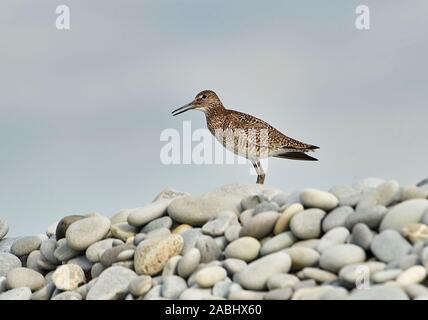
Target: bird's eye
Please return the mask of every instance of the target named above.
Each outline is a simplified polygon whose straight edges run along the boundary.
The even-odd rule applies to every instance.
[[[204,99],[208,97],[205,95],[201,95],[197,98],[200,99]]]

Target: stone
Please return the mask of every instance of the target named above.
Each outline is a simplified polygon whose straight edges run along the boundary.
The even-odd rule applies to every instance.
[[[390,262],[406,255],[410,250],[411,246],[397,231],[393,230],[385,230],[379,234],[374,237],[372,242],[370,248],[373,254],[381,261],[386,262]]]
[[[286,288],[293,288],[296,284],[300,282],[299,278],[294,275],[285,273],[276,273],[269,277],[267,281],[267,286],[268,290],[272,290]]]
[[[137,297],[142,297],[152,288],[153,282],[152,277],[143,275],[133,278],[130,282],[128,287],[128,291],[133,295]]]
[[[373,206],[365,207],[361,209],[357,209],[355,213],[351,214],[346,218],[345,223],[345,227],[352,231],[353,226],[359,223],[365,223],[368,227],[373,228],[377,228],[385,215],[387,211],[387,208],[381,205]]]
[[[421,282],[425,279],[427,275],[427,271],[424,267],[419,265],[415,265],[402,272],[397,278],[397,284],[403,287],[405,287],[409,285],[416,284]]]
[[[100,261],[101,257],[105,251],[112,248],[114,240],[109,238],[109,239],[102,240],[94,243],[88,247],[85,253],[86,256],[88,260],[95,263]]]
[[[180,191],[169,187],[163,189],[155,198],[153,201],[155,201],[163,199],[172,200],[178,197],[190,195],[189,193]]]
[[[222,253],[216,242],[212,237],[208,236],[203,236],[199,237],[195,245],[196,248],[200,251],[201,255],[201,262],[206,263],[211,261],[218,260]]]
[[[4,252],[9,253],[10,253],[11,245],[12,247],[13,243],[19,238],[14,238],[6,237],[8,238],[0,239],[0,253]]]
[[[238,220],[236,214],[233,212],[229,212],[225,211],[227,212],[219,213],[217,217],[210,220],[202,226],[202,232],[211,236],[219,236],[224,235],[226,229],[232,224],[237,224]]]
[[[173,275],[169,275],[171,276],[164,277],[162,286],[161,293],[164,298],[171,299],[178,299],[182,292],[187,289],[187,285],[185,281],[181,277]]]
[[[240,284],[243,288],[253,290],[262,290],[266,288],[267,284],[267,280],[273,275],[279,273],[287,273],[290,269],[291,265],[291,261],[290,256],[286,253],[282,252],[278,252],[263,257],[247,265],[244,270],[235,275],[235,281]]]
[[[272,197],[271,201],[277,203],[279,207],[281,207],[287,204],[287,201],[289,194],[282,192],[279,193]]]
[[[6,278],[7,284],[7,288],[14,289],[22,287],[28,287],[31,291],[35,291],[41,288],[45,285],[45,280],[43,276],[39,273],[29,268],[19,267],[9,271]]]
[[[210,298],[211,296],[211,290],[209,289],[190,288],[183,291],[179,298],[181,300],[205,300]]]
[[[232,211],[236,213],[239,213],[241,209],[241,200],[246,197],[256,194],[262,190],[263,186],[257,185],[226,185],[198,197],[190,196],[185,196],[174,199],[168,207],[168,213],[171,218],[176,221],[194,226],[201,226],[211,219],[215,217],[220,213],[226,211]]]
[[[414,185],[410,185],[412,186],[407,186],[401,189],[400,194],[400,202],[402,202],[413,199],[426,199],[428,196],[428,190],[425,190]]]
[[[319,300],[323,296],[329,291],[333,289],[333,286],[324,285],[322,286],[317,286],[305,288],[300,288],[298,289],[293,293],[292,300]]]
[[[12,254],[4,252],[0,252],[0,277],[6,277],[9,272],[14,269],[18,268],[22,266],[22,264],[19,258]]]
[[[168,199],[160,199],[156,201],[151,203],[150,203],[143,207],[134,209],[129,213],[127,220],[128,224],[136,227],[140,227],[156,219],[161,217],[167,213],[167,209],[172,200]]]
[[[110,219],[103,217],[91,217],[77,220],[69,226],[66,232],[66,236],[67,244],[71,249],[78,250],[85,250],[91,245],[105,238],[108,233],[110,229]]]
[[[226,248],[224,253],[227,258],[234,258],[246,261],[247,262],[254,260],[258,255],[261,247],[260,243],[257,239],[250,237],[242,237],[230,243]]]
[[[328,271],[335,272],[339,271],[343,266],[350,264],[357,263],[365,261],[366,255],[364,250],[357,246],[352,244],[339,244],[334,246],[330,247],[323,251],[320,258],[319,263],[321,268]]]
[[[129,225],[126,223],[117,223],[119,224],[112,225],[110,230],[112,235],[112,236],[125,242],[130,238],[135,236],[137,234],[138,230],[133,226]]]
[[[107,268],[100,263],[98,262],[94,264],[93,265],[91,269],[91,273],[90,273],[92,278],[96,278]]]
[[[338,199],[331,193],[315,189],[304,189],[300,194],[300,200],[305,208],[317,208],[325,211],[329,211],[335,208],[338,204]]]
[[[20,238],[15,241],[11,247],[11,253],[19,257],[21,257],[29,254],[33,251],[39,249],[42,242],[42,241],[41,237],[37,236],[26,236]]]
[[[285,209],[281,214],[276,222],[273,232],[275,236],[289,229],[289,223],[294,215],[304,210],[304,207],[299,203],[294,203],[296,204],[292,204]]]
[[[250,221],[253,216],[254,210],[255,209],[251,209],[244,211],[240,214],[239,219],[241,225],[243,225]]]
[[[61,219],[57,224],[55,233],[56,237],[55,237],[57,241],[63,238],[65,238],[66,232],[69,226],[73,223],[81,219],[85,218],[84,216],[80,215],[70,215]]]
[[[253,209],[259,204],[262,202],[262,197],[259,195],[251,195],[242,199],[240,203],[241,207],[241,210],[244,211],[249,209]]]
[[[428,227],[426,224],[418,223],[410,223],[402,228],[401,232],[405,237],[409,239],[412,244],[414,244],[418,242],[419,241],[424,241],[428,239]]]
[[[240,232],[239,236],[242,237],[249,236],[257,239],[261,239],[265,237],[271,233],[277,220],[279,216],[278,212],[272,211],[267,211],[258,214],[249,219],[243,226]]]
[[[411,284],[409,285],[408,285],[404,288],[409,297],[413,298],[414,299],[420,297],[428,297],[428,289],[426,286],[419,284]]]
[[[195,276],[195,280],[199,287],[204,288],[212,287],[213,286],[217,283],[225,279],[227,275],[227,273],[225,269],[221,267],[217,266],[214,266],[210,267],[206,267],[198,271]]]
[[[60,261],[55,257],[54,253],[57,246],[57,241],[53,238],[43,240],[40,246],[40,252],[47,261],[53,264],[58,264]]]
[[[347,300],[408,300],[408,296],[406,294],[402,289],[398,287],[393,285],[389,285],[385,284],[386,285],[376,285],[372,286],[368,289],[362,290],[354,289],[347,298]]]
[[[112,266],[101,273],[101,274],[93,286],[89,290],[86,297],[86,300],[118,300],[124,298],[128,292],[128,287],[131,280],[137,277],[134,271],[128,269],[123,267],[117,266]]]
[[[19,287],[21,288],[16,288],[5,292],[0,294],[0,301],[3,300],[30,300],[32,294],[30,289],[26,287]]]
[[[192,274],[197,268],[199,264],[201,259],[201,255],[198,249],[194,248],[192,248],[185,254],[184,254],[182,258],[178,264],[178,270],[177,268],[178,273],[182,278],[186,278]]]
[[[54,252],[54,257],[60,261],[66,261],[79,255],[81,251],[75,250],[73,249],[68,246],[66,241],[65,239],[61,239],[61,240],[57,242],[57,247]]]
[[[321,253],[328,248],[335,245],[345,243],[348,238],[350,234],[350,232],[344,227],[337,227],[333,229],[332,229],[323,235],[316,249],[318,251]]]
[[[162,276],[165,277],[175,275],[177,274],[178,266],[179,262],[181,261],[182,257],[181,255],[177,255],[170,258],[165,265],[162,272]]]
[[[367,225],[362,223],[357,223],[359,224],[354,225],[350,239],[350,243],[354,244],[364,249],[364,250],[368,250],[369,249],[374,236],[373,232],[370,229]]]
[[[398,204],[392,208],[387,212],[380,225],[380,231],[388,229],[393,229],[399,231],[408,224],[413,223],[418,223],[421,219],[424,213],[428,208],[428,200],[424,199],[412,199]]]
[[[122,253],[130,250],[135,251],[135,246],[131,244],[120,244],[122,245],[115,246],[104,251],[104,252],[101,257],[100,262],[104,265],[102,266],[108,267],[112,265],[117,262],[122,261],[124,261],[120,259],[121,252]],[[127,260],[129,256],[128,256],[124,258]],[[131,254],[135,256],[135,253]]]
[[[158,284],[159,285],[154,285],[144,296],[143,300],[149,300],[153,299],[157,300],[162,299],[161,295],[162,285]]]
[[[296,214],[291,220],[290,224],[290,228],[295,236],[301,239],[307,239],[318,238],[321,234],[321,222],[325,215],[325,211],[318,209],[307,209]]]
[[[323,283],[332,282],[336,280],[337,279],[337,275],[333,273],[317,268],[310,267],[306,267],[299,273],[299,277],[300,277],[304,279],[312,279],[316,281],[318,283]]]
[[[367,262],[350,264],[346,265],[340,269],[339,276],[340,280],[350,285],[354,286],[358,283],[365,284],[361,281],[367,281],[364,283],[369,283],[370,279],[370,275],[374,274],[385,269],[385,264],[380,262],[374,261],[369,261]]]
[[[265,300],[289,300],[291,297],[293,293],[293,290],[290,288],[284,288],[280,289],[277,289],[269,291],[264,297]]]
[[[225,280],[217,282],[213,287],[212,290],[213,295],[218,297],[225,298],[225,300],[228,296],[230,292],[230,287],[232,284],[231,280],[227,278]]]
[[[341,206],[346,206],[353,207],[357,205],[357,204],[360,200],[361,196],[361,191],[357,190],[351,186],[347,185],[336,185],[329,190],[329,192],[336,196],[338,199],[340,207]]]
[[[223,267],[225,268],[229,275],[234,275],[232,274],[238,273],[243,270],[244,270],[247,265],[247,264],[245,261],[237,259],[230,258],[223,261]]]
[[[59,294],[54,296],[52,299],[53,300],[83,300],[83,298],[80,294],[76,292],[73,292],[69,291],[71,292],[63,292]]]
[[[371,275],[371,280],[376,283],[382,283],[394,280],[398,277],[397,276],[403,271],[400,269],[385,269],[387,270],[382,270],[375,273]]]
[[[297,239],[292,232],[288,231],[289,232],[284,232],[277,235],[266,241],[263,245],[260,251],[260,255],[263,256],[284,249],[291,247],[297,240]]]
[[[147,233],[157,229],[164,228],[170,229],[172,227],[173,223],[172,219],[170,217],[166,216],[165,216],[153,220],[145,225],[142,229],[141,232],[143,233]]]
[[[1,218],[0,219],[0,240],[4,238],[7,234],[9,230],[9,226],[6,220]]]
[[[322,222],[322,231],[327,232],[333,228],[345,226],[345,222],[348,216],[354,213],[354,209],[352,207],[348,206],[342,206],[336,208],[326,215]]]
[[[316,251],[314,249],[302,247],[291,247],[293,248],[288,248],[284,250],[290,257],[292,261],[292,270],[299,270],[306,267],[310,267],[316,265],[317,265],[318,262],[320,258],[320,254]]]
[[[253,215],[256,215],[262,212],[271,211],[279,211],[280,208],[278,204],[274,202],[264,201],[263,202],[259,204],[254,208]]]
[[[245,290],[241,290],[237,291],[231,291],[229,294],[228,299],[231,300],[263,300],[265,296],[266,293],[257,291]]]
[[[56,289],[54,284],[51,282],[47,282],[45,286],[44,286],[40,289],[32,293],[31,298],[29,299],[34,300],[43,301],[50,300],[55,290]]]
[[[78,256],[68,261],[67,264],[73,264],[79,266],[85,273],[89,273],[93,265],[93,263],[88,260],[85,256]]]
[[[399,193],[399,184],[395,180],[391,180],[383,183],[379,185],[371,192],[365,194],[359,202],[357,206],[357,211],[363,208],[371,207],[379,205],[386,207],[393,203]]]
[[[242,228],[240,224],[235,224],[227,227],[224,234],[225,237],[228,242],[231,242],[238,239],[241,229]]]
[[[183,238],[181,235],[173,234],[163,239],[157,238],[148,239],[143,241],[137,246],[134,257],[134,263],[136,274],[155,275],[160,273],[167,262],[172,256],[179,255],[183,248]]]
[[[326,291],[325,293],[321,295],[319,299],[322,300],[344,300],[348,296],[348,292],[345,288],[341,287],[335,287],[330,290]]]
[[[52,280],[56,287],[61,290],[67,291],[76,289],[78,286],[86,281],[85,275],[83,269],[79,266],[75,264],[67,264],[59,267],[55,270],[52,276]]]
[[[385,180],[380,178],[372,177],[368,177],[370,178],[365,178],[358,181],[352,186],[355,190],[362,193],[366,193],[374,191],[380,185],[385,182]]]

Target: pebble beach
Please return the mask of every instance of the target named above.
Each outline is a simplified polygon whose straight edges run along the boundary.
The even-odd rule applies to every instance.
[[[337,185],[328,190],[306,189],[294,192],[287,192],[273,187],[257,185],[225,185],[201,195],[194,195],[168,188],[159,193],[153,201],[137,208],[119,210],[111,218],[96,212],[67,215],[48,227],[45,233],[12,238],[8,237],[9,227],[7,221],[0,217],[0,300],[134,300],[169,299],[192,300],[390,300],[428,300],[428,179],[406,186],[400,186],[397,181],[377,178],[366,178],[347,185]]]

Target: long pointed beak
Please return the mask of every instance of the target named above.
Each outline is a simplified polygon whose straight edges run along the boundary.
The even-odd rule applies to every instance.
[[[175,116],[185,112],[192,109],[195,109],[194,102],[195,101],[192,101],[184,106],[177,109],[173,111],[172,110],[172,115]]]

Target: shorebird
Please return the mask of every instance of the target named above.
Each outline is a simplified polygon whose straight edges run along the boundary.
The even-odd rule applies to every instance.
[[[320,148],[314,145],[304,143],[289,137],[285,135],[264,121],[248,114],[232,110],[225,108],[223,104],[215,92],[210,90],[204,90],[197,94],[193,101],[173,111],[171,115],[175,116],[192,109],[202,111],[205,113],[208,129],[226,149],[246,158],[251,162],[255,169],[257,174],[257,179],[256,183],[263,184],[265,179],[265,174],[259,160],[266,157],[275,157],[296,160],[317,161],[317,159],[308,155],[307,152],[313,151]],[[226,131],[233,134],[224,134]]]

